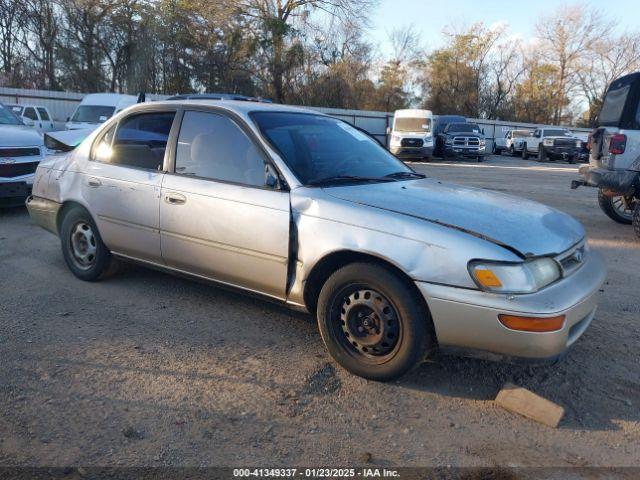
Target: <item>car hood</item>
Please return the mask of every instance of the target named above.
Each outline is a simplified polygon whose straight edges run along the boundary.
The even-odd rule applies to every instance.
[[[5,147],[39,146],[43,145],[43,138],[39,133],[30,127],[19,125],[0,125],[0,146]]]
[[[475,235],[514,251],[524,257],[555,254],[563,252],[584,238],[584,230],[581,224],[571,216],[539,203],[508,195],[481,189],[456,185],[428,178],[418,180],[327,188],[326,193],[340,199],[425,220]]]

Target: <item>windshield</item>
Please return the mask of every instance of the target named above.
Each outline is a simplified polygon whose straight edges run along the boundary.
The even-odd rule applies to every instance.
[[[71,120],[73,122],[102,123],[112,116],[116,107],[108,106],[84,105],[80,105],[75,112]]]
[[[311,114],[279,112],[253,112],[251,116],[266,139],[280,154],[299,180],[305,185],[318,184],[324,181],[338,177],[354,181],[362,180],[371,181],[375,179],[389,181],[393,180],[388,175],[411,176],[416,174],[368,136],[344,122],[334,118]]]
[[[0,124],[7,125],[22,125],[21,120],[11,111],[3,105],[0,105]]]
[[[431,119],[427,118],[408,118],[400,117],[394,119],[394,130],[398,132],[429,132],[431,129]]]
[[[480,133],[480,128],[477,124],[463,123],[453,123],[448,125],[447,130],[449,132],[477,133]]]
[[[529,136],[530,132],[528,131],[518,130],[514,130],[512,133],[512,138],[527,137]]]
[[[566,136],[571,137],[573,136],[571,132],[567,130],[561,129],[545,129],[545,136]]]

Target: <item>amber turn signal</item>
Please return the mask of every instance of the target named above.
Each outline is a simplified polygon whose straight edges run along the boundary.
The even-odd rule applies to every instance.
[[[498,317],[500,322],[509,329],[522,331],[535,332],[550,332],[559,330],[563,327],[565,319],[565,315],[561,315],[552,317],[529,317],[499,314]]]

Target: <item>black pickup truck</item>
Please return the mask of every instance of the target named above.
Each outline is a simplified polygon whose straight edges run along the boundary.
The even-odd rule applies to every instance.
[[[486,152],[486,142],[482,130],[477,124],[471,123],[449,123],[437,139],[444,157],[471,157],[477,159],[479,162],[483,160]]]

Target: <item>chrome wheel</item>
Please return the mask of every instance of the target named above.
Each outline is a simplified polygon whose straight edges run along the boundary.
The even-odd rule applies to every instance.
[[[74,262],[78,268],[85,270],[90,269],[94,264],[96,260],[97,245],[94,233],[90,225],[83,221],[79,221],[71,228],[70,243],[70,251]]]
[[[379,292],[369,289],[359,289],[351,293],[343,299],[340,312],[340,319],[344,343],[359,353],[372,357],[383,357],[394,351],[400,336],[400,324],[397,312],[390,302]]]

